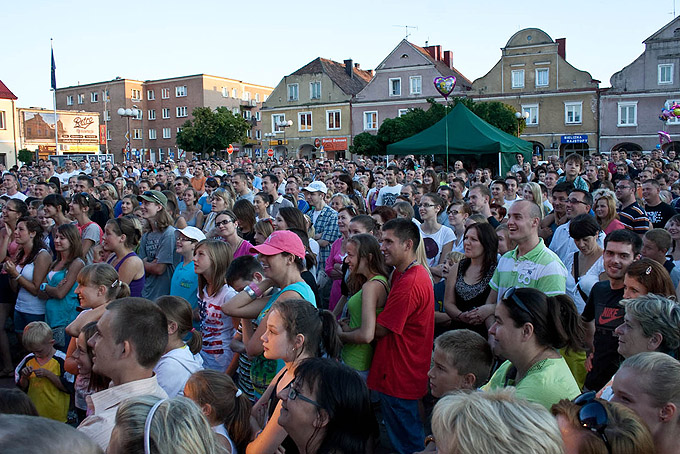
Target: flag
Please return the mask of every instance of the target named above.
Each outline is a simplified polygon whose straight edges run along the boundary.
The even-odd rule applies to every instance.
[[[53,49],[51,49],[51,88],[56,91],[57,88],[56,83],[56,66],[55,62]]]

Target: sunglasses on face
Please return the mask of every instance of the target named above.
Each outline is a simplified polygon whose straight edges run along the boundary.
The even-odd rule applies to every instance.
[[[608,415],[606,409],[602,403],[595,399],[596,391],[593,391],[582,394],[573,400],[574,404],[581,406],[578,416],[581,426],[591,431],[599,436],[605,444],[609,453],[611,454],[611,447],[606,436],[605,431],[608,425]]]

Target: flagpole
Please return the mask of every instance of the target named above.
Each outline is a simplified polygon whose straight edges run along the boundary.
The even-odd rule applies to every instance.
[[[53,41],[51,37],[50,41],[51,47],[51,86],[53,93],[53,106],[54,110],[55,132],[55,154],[60,155],[59,151],[58,130],[58,118],[57,114],[56,91],[56,66],[54,58],[53,47]]]

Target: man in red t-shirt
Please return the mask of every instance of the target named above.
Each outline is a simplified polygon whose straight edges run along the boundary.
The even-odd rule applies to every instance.
[[[434,334],[434,295],[432,281],[425,267],[416,263],[416,250],[420,241],[420,231],[412,221],[405,219],[393,219],[384,224],[381,249],[387,264],[395,267],[390,292],[383,311],[377,318],[375,336],[377,341],[374,355],[368,378],[368,386],[380,395],[381,407],[388,435],[395,451],[404,454],[422,450],[424,434],[417,403],[427,392],[427,375],[430,365]]]

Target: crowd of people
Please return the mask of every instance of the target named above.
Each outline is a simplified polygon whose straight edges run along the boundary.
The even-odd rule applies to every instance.
[[[154,163],[45,160],[2,171],[0,243],[0,376],[14,377],[17,389],[0,389],[0,444],[8,450],[21,446],[58,452],[60,442],[72,452],[147,453],[409,453],[676,453],[680,439],[680,157],[657,149],[650,153],[615,151],[606,154],[551,156],[546,161],[517,154],[517,163],[503,176],[484,168],[468,169],[458,160],[450,170],[426,157],[264,160],[211,158]]]

